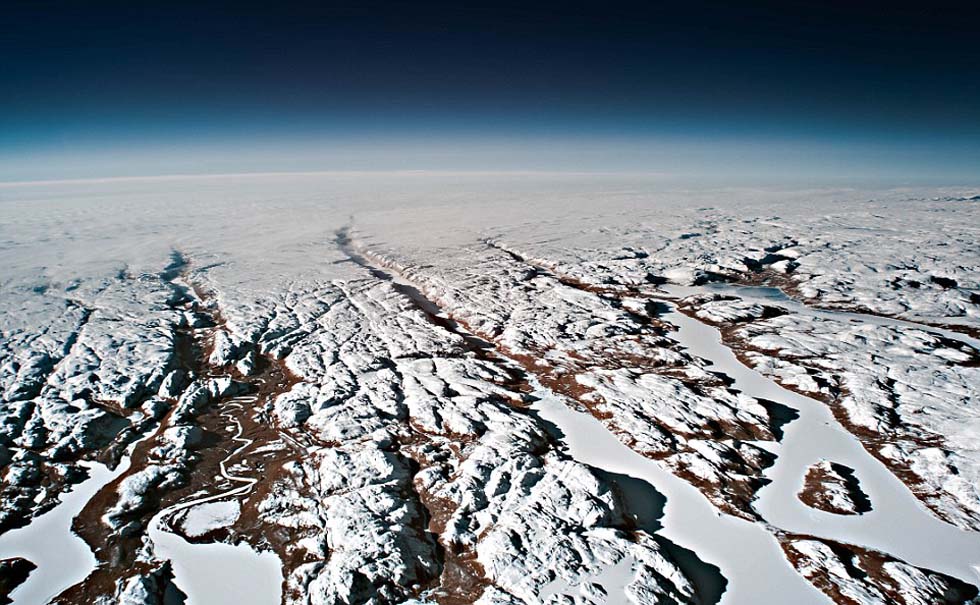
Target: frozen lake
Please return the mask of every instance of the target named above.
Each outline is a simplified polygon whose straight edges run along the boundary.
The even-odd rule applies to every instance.
[[[35,519],[27,526],[10,531],[0,537],[0,558],[21,557],[32,561],[37,567],[21,585],[10,594],[13,605],[37,605],[46,603],[69,587],[85,579],[95,567],[96,559],[89,547],[71,528],[72,522],[90,499],[104,486],[123,474],[128,467],[128,457],[113,472],[101,464],[87,463],[89,478],[74,487],[72,491],[62,496],[61,501],[55,508]]]
[[[757,605],[761,603],[791,602],[801,604],[825,604],[830,600],[797,574],[786,559],[776,540],[763,526],[720,513],[694,486],[676,477],[658,463],[633,451],[611,434],[601,422],[589,414],[573,410],[549,391],[540,387],[532,394],[540,399],[531,406],[541,417],[557,426],[564,435],[563,441],[572,457],[578,461],[609,472],[626,475],[647,482],[667,498],[660,534],[679,545],[694,551],[703,560],[719,567],[728,582],[721,602],[726,605]]]
[[[933,516],[898,478],[865,450],[860,441],[838,423],[825,404],[783,388],[770,379],[742,364],[731,350],[722,344],[719,332],[709,325],[674,311],[664,318],[680,328],[673,336],[693,354],[712,362],[714,370],[722,372],[734,380],[733,387],[753,397],[772,400],[797,410],[799,418],[785,426],[783,440],[773,448],[778,457],[774,466],[764,472],[772,482],[760,490],[754,508],[769,522],[783,530],[837,540],[884,551],[917,566],[942,572],[973,584],[980,578],[980,535],[954,527]],[[812,509],[798,499],[807,468],[823,459],[845,464],[853,468],[874,509],[860,516],[840,516]],[[734,293],[756,293],[770,300],[783,301],[771,288],[749,290],[734,287]],[[894,325],[895,321],[857,314],[817,311],[821,314],[843,315],[848,319],[878,321]],[[693,288],[668,287],[664,289],[672,295],[683,297],[699,291]],[[793,312],[807,313],[812,311],[796,303]]]

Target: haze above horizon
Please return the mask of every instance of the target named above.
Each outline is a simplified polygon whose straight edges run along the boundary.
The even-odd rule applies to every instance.
[[[5,10],[6,34],[0,42],[0,181],[147,175],[330,170],[581,171],[658,173],[677,180],[722,183],[805,183],[975,184],[980,178],[980,51],[971,30],[978,11],[967,3],[908,7],[877,2],[848,7],[815,2],[756,3],[739,7],[705,0],[692,3],[574,2],[528,6],[504,2],[461,5],[445,2],[280,3],[271,8],[257,4],[175,3],[155,7],[123,3],[14,2]]]

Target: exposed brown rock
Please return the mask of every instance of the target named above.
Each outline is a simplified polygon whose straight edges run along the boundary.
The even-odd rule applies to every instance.
[[[0,559],[0,605],[5,605],[13,602],[9,597],[10,593],[26,580],[31,572],[36,569],[36,565],[27,559],[19,558]]]

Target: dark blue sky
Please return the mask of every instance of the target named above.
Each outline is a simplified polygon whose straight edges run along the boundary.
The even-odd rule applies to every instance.
[[[971,3],[906,7],[900,4],[795,2],[751,3],[712,2],[417,3],[369,1],[344,3],[231,3],[47,2],[5,2],[0,55],[0,179],[247,170],[405,168],[641,170],[691,173],[749,170],[763,179],[789,172],[801,177],[858,179],[863,175],[905,181],[980,181],[980,43],[976,42],[979,10]]]

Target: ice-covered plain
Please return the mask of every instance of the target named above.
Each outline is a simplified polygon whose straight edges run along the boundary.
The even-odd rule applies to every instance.
[[[0,597],[16,603],[384,603],[495,604],[712,603],[977,603],[980,569],[980,198],[971,190],[671,190],[648,178],[619,175],[328,173],[0,184]]]

